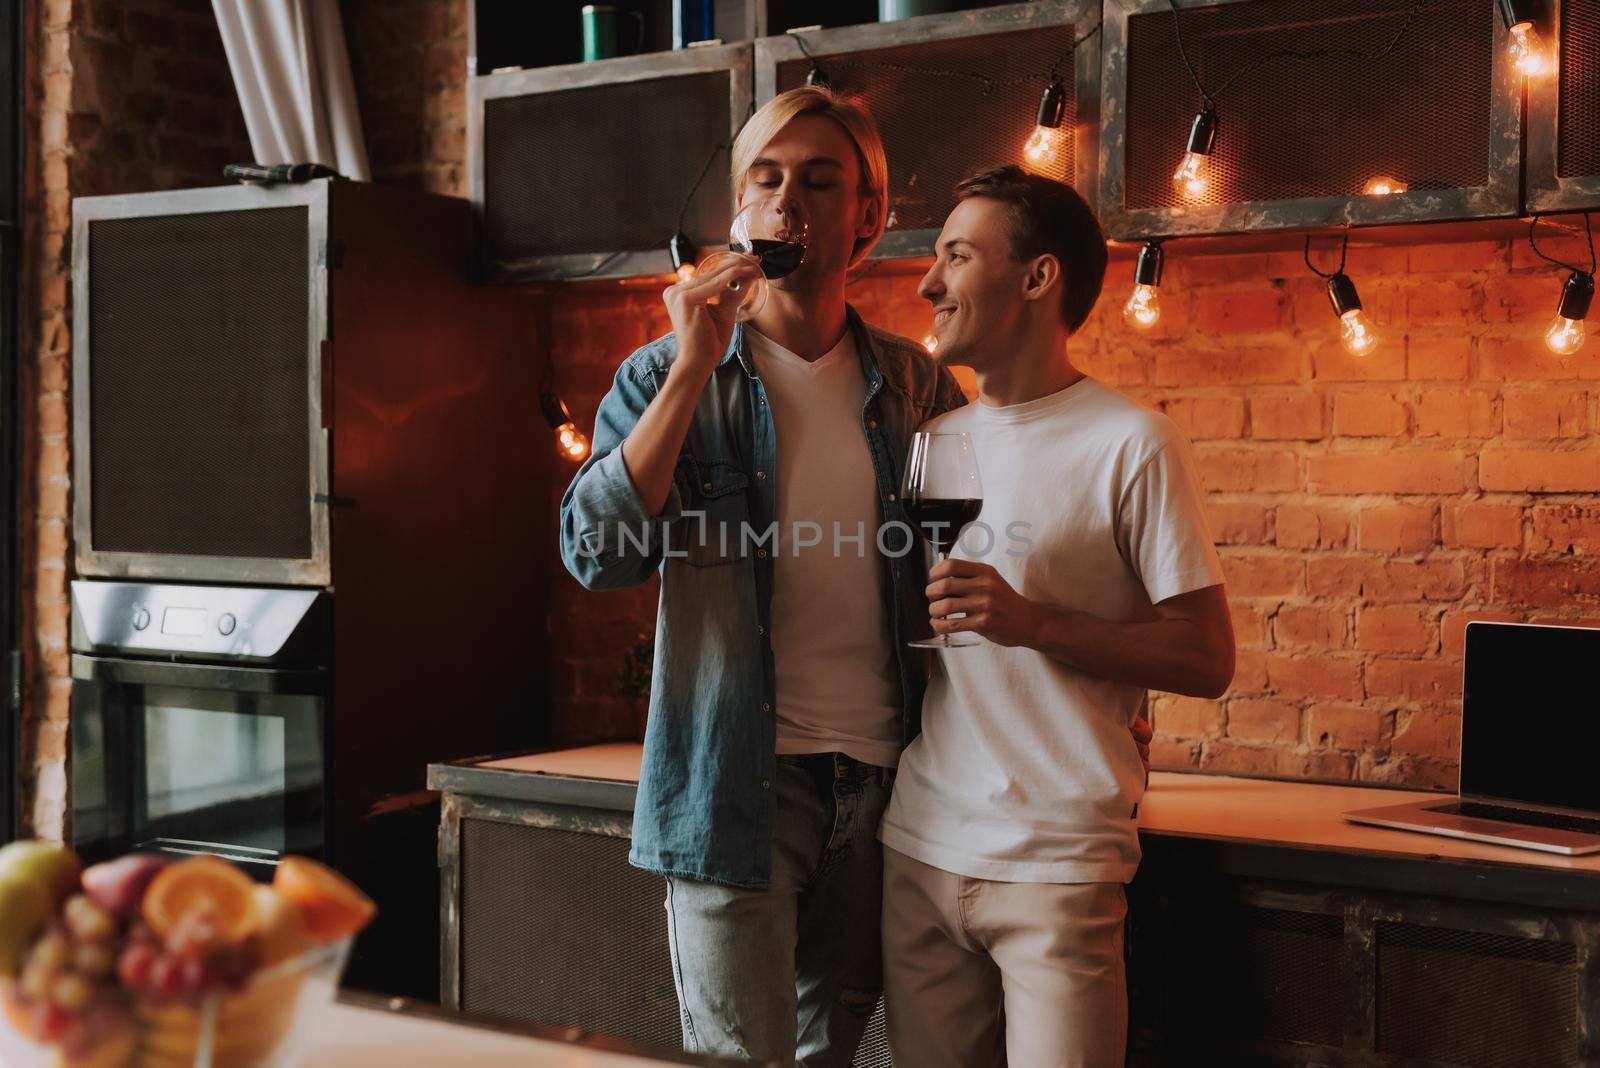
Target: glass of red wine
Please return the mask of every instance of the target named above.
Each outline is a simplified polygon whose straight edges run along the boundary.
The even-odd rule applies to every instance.
[[[902,488],[902,499],[905,509],[924,539],[934,550],[936,563],[946,558],[965,528],[979,517],[983,498],[979,469],[970,434],[965,433],[915,432],[911,443]],[[980,645],[982,640],[969,634],[955,634],[910,641],[912,647],[941,649]]]
[[[714,267],[729,257],[740,257],[755,262],[763,276],[748,285],[733,282],[734,299],[738,301],[735,317],[736,321],[747,321],[761,312],[767,298],[768,280],[782,279],[796,270],[803,262],[809,238],[809,219],[799,200],[779,194],[770,194],[747,203],[736,216],[730,228],[729,251],[713,253],[698,267],[701,272]]]

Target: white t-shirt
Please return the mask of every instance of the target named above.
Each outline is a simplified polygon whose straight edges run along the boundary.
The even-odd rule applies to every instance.
[[[876,546],[880,514],[876,477],[861,415],[867,388],[851,331],[823,357],[809,362],[746,326],[756,370],[764,384],[776,432],[776,514],[779,527],[771,610],[776,681],[777,754],[840,752],[882,768],[896,765],[902,741],[900,680],[884,600],[887,571]]]
[[[1001,881],[1059,883],[1130,880],[1140,857],[1135,810],[1144,790],[1144,771],[1128,726],[1146,695],[1140,687],[1091,677],[1035,650],[984,643],[938,653],[923,708],[923,732],[904,753],[880,836],[888,847],[951,873]],[[1023,597],[1121,622],[1150,617],[1152,603],[1224,582],[1220,562],[1207,531],[1188,445],[1169,420],[1087,377],[1058,393],[1005,408],[977,402],[932,420],[924,429],[971,434],[983,485],[983,509],[952,555],[990,563]],[[979,523],[994,530],[993,547],[983,553],[987,537]]]

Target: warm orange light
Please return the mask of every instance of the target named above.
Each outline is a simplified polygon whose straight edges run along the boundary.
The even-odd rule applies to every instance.
[[[1159,300],[1156,286],[1137,284],[1124,307],[1124,318],[1127,323],[1137,329],[1150,329],[1160,318]]]
[[[1547,56],[1536,30],[1530,22],[1522,22],[1511,27],[1509,33],[1508,54],[1517,71],[1525,77],[1536,77],[1545,73],[1549,65]]]
[[[1361,308],[1357,307],[1345,312],[1341,317],[1341,342],[1347,351],[1356,356],[1364,356],[1375,348],[1379,340],[1377,334]]]
[[[931,354],[937,352],[939,341],[936,335],[930,332],[923,338],[922,343],[925,349]]]
[[[1586,342],[1587,334],[1583,320],[1569,319],[1558,315],[1550,324],[1545,334],[1545,342],[1550,351],[1561,356],[1571,355],[1581,349]]]
[[[1199,199],[1205,195],[1209,187],[1209,181],[1205,172],[1206,156],[1195,152],[1188,152],[1173,176],[1173,181],[1189,199]]]
[[[1059,160],[1065,139],[1065,132],[1063,128],[1037,125],[1023,147],[1023,155],[1030,169],[1041,170],[1051,167]]]
[[[696,273],[696,266],[692,263],[685,263],[677,268],[676,273],[677,278],[680,283],[685,283],[693,279]]]
[[[563,455],[574,461],[581,461],[589,455],[590,443],[587,437],[570,421],[557,428],[558,443]]]
[[[1371,179],[1365,184],[1362,192],[1366,195],[1388,195],[1394,193],[1405,193],[1408,189],[1407,184],[1395,178],[1388,176],[1378,176]]]

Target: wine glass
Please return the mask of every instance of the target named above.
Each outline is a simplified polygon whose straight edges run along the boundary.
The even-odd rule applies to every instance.
[[[966,526],[976,520],[981,511],[983,499],[980,475],[972,441],[968,433],[915,432],[911,443],[902,490],[902,500],[906,511],[935,552],[935,562],[945,559]],[[980,645],[982,641],[968,634],[957,634],[910,641],[912,647],[941,649]]]
[[[803,263],[809,237],[809,220],[801,203],[796,199],[780,194],[771,194],[749,202],[736,216],[730,228],[729,251],[713,253],[700,264],[699,272],[716,268],[731,258],[741,258],[755,263],[762,272],[762,277],[747,285],[741,282],[729,283],[738,302],[735,321],[747,321],[760,313],[766,301],[768,289],[767,281],[782,278],[792,273]]]

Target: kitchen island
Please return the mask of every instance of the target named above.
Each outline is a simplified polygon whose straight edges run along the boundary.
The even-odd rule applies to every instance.
[[[1130,1064],[1192,1063],[1198,1051],[1252,1064],[1600,1064],[1600,856],[1570,857],[1347,823],[1345,810],[1448,796],[1407,790],[1155,771],[1139,813],[1143,862],[1129,893]],[[640,747],[617,744],[432,766],[428,782],[442,792],[441,861],[444,903],[441,977],[446,1003],[477,1011],[595,1027],[667,1049],[678,1030],[659,878],[626,864]],[[879,1014],[855,1063],[887,1065]]]

